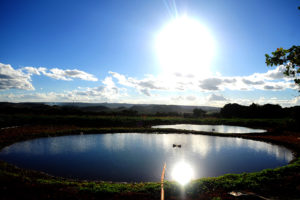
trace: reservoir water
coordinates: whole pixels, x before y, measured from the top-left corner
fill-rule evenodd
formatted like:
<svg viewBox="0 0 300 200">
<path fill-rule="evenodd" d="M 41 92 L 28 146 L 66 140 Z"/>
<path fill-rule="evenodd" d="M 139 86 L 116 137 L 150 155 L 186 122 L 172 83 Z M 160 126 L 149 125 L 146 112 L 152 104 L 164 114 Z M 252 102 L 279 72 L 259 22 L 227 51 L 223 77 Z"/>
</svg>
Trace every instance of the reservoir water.
<svg viewBox="0 0 300 200">
<path fill-rule="evenodd" d="M 294 158 L 291 151 L 284 147 L 263 142 L 237 138 L 209 136 L 189 134 L 162 134 L 116 133 L 114 134 L 102 134 L 80 135 L 43 138 L 16 143 L 1 150 L 0 155 L 0 159 L 24 168 L 42 171 L 57 176 L 79 179 L 112 181 L 121 182 L 136 182 L 159 181 L 164 163 L 167 163 L 166 176 L 167 181 L 176 179 L 176 174 L 193 179 L 204 177 L 210 177 L 222 175 L 228 173 L 238 173 L 259 171 L 266 168 L 273 168 L 285 165 Z M 189 171 L 189 175 L 180 174 Z"/>
<path fill-rule="evenodd" d="M 238 126 L 222 125 L 204 125 L 186 124 L 177 124 L 173 125 L 160 125 L 152 126 L 152 128 L 160 128 L 164 129 L 168 128 L 184 130 L 188 130 L 199 131 L 207 132 L 226 133 L 235 133 L 239 134 L 254 133 L 261 133 L 266 132 L 266 130 L 260 129 L 256 129 Z"/>
</svg>

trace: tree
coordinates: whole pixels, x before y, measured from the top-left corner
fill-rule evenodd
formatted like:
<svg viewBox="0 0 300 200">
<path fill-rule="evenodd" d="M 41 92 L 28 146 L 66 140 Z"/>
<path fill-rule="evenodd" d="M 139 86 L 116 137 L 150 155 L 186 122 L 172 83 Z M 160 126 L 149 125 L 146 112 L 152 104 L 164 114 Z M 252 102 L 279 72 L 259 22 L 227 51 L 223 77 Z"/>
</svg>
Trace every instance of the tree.
<svg viewBox="0 0 300 200">
<path fill-rule="evenodd" d="M 292 47 L 288 49 L 279 48 L 278 47 L 276 51 L 272 52 L 272 56 L 265 54 L 267 66 L 271 66 L 276 65 L 274 66 L 280 65 L 284 65 L 285 67 L 284 75 L 288 76 L 289 77 L 293 77 L 294 79 L 295 84 L 299 87 L 300 87 L 300 46 L 293 45 Z M 300 10 L 300 7 L 297 8 Z"/>
<path fill-rule="evenodd" d="M 272 52 L 272 56 L 265 54 L 266 58 L 266 64 L 269 66 L 285 65 L 285 69 L 284 73 L 285 75 L 290 77 L 294 77 L 294 81 L 299 87 L 300 85 L 300 46 L 295 46 L 295 45 L 288 49 L 278 48 L 277 47 L 277 51 Z"/>
<path fill-rule="evenodd" d="M 207 112 L 199 108 L 195 108 L 193 111 L 193 115 L 196 117 L 203 117 L 206 113 Z"/>
</svg>

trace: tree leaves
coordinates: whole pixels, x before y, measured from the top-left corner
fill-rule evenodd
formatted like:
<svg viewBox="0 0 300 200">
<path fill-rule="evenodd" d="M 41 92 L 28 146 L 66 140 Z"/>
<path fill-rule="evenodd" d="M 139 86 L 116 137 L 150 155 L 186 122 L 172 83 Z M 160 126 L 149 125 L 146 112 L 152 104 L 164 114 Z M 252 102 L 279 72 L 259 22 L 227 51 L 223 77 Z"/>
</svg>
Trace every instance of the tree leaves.
<svg viewBox="0 0 300 200">
<path fill-rule="evenodd" d="M 271 53 L 272 55 L 265 54 L 267 67 L 268 66 L 286 65 L 285 66 L 286 68 L 283 74 L 289 77 L 294 77 L 295 84 L 299 86 L 300 88 L 300 79 L 298 78 L 300 74 L 300 46 L 293 45 L 292 47 L 288 49 L 278 48 L 273 52 Z"/>
</svg>

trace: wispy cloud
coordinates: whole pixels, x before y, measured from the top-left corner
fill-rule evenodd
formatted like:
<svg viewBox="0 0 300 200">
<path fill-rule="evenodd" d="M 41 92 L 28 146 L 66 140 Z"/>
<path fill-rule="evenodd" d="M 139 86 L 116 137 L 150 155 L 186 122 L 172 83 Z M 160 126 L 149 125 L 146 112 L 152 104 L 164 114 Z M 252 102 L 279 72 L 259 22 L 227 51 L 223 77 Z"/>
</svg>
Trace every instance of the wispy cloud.
<svg viewBox="0 0 300 200">
<path fill-rule="evenodd" d="M 110 74 L 117 80 L 119 84 L 125 86 L 135 88 L 141 93 L 147 96 L 151 96 L 150 91 L 151 90 L 167 90 L 167 88 L 164 82 L 151 75 L 148 75 L 146 78 L 142 79 L 136 79 L 131 77 L 127 77 L 124 75 L 120 74 L 116 72 L 111 72 L 110 70 L 109 74 Z"/>
<path fill-rule="evenodd" d="M 93 75 L 80 70 L 74 69 L 70 70 L 70 69 L 65 70 L 56 68 L 53 68 L 49 70 L 47 68 L 41 67 L 37 69 L 39 73 L 40 71 L 43 75 L 59 80 L 63 80 L 70 81 L 74 79 L 79 79 L 89 81 L 98 81 L 98 79 Z"/>
<path fill-rule="evenodd" d="M 0 94 L 0 101 L 21 102 L 33 101 L 38 102 L 44 102 L 48 101 L 57 102 L 100 102 L 123 103 L 153 104 L 164 104 L 193 105 L 197 105 L 214 106 L 221 107 L 227 103 L 237 103 L 243 105 L 249 105 L 253 103 L 262 104 L 272 103 L 273 104 L 279 104 L 284 107 L 294 106 L 300 104 L 300 98 L 299 96 L 288 99 L 284 98 L 270 97 L 270 98 L 259 96 L 253 99 L 245 98 L 233 98 L 225 97 L 221 94 L 207 94 L 206 96 L 188 95 L 183 95 L 185 94 L 175 96 L 173 95 L 153 95 L 146 98 L 142 96 L 132 96 L 127 93 L 126 89 L 122 88 L 112 89 L 103 85 L 98 87 L 88 88 L 83 88 L 76 90 L 61 92 L 60 93 L 54 92 L 33 92 L 22 94 L 17 93 L 12 93 L 8 94 L 6 93 Z"/>
<path fill-rule="evenodd" d="M 21 102 L 27 101 L 42 102 L 74 102 L 72 101 L 81 102 L 122 102 L 122 98 L 127 97 L 126 89 L 118 88 L 113 88 L 105 86 L 98 86 L 100 87 L 86 88 L 75 90 L 60 92 L 34 92 L 21 94 L 17 93 L 17 94 L 13 93 L 9 94 L 3 93 L 5 94 L 0 94 L 0 101 Z"/>
<path fill-rule="evenodd" d="M 24 71 L 28 73 L 26 74 L 33 75 L 40 75 L 40 73 L 39 69 L 32 67 L 24 67 L 19 70 L 22 70 L 24 73 Z"/>
</svg>

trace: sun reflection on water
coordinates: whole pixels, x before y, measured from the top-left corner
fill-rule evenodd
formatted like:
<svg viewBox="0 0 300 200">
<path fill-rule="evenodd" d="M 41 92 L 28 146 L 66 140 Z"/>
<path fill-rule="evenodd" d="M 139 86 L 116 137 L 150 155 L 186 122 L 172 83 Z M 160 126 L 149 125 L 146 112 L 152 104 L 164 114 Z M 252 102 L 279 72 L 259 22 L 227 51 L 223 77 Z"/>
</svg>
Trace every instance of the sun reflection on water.
<svg viewBox="0 0 300 200">
<path fill-rule="evenodd" d="M 182 185 L 185 185 L 191 181 L 194 177 L 194 172 L 190 164 L 189 164 L 184 161 L 179 161 L 181 162 L 176 163 L 173 168 L 171 173 L 172 179 L 176 181 Z"/>
</svg>

